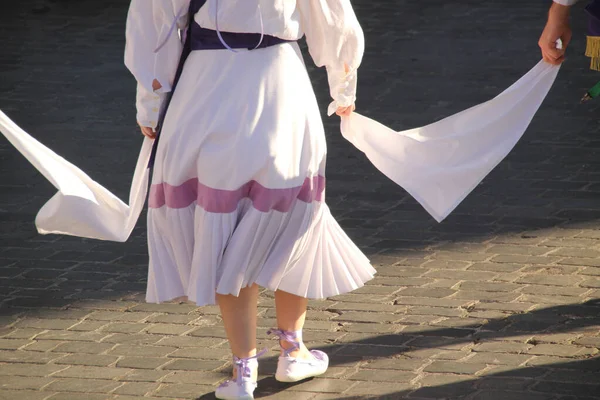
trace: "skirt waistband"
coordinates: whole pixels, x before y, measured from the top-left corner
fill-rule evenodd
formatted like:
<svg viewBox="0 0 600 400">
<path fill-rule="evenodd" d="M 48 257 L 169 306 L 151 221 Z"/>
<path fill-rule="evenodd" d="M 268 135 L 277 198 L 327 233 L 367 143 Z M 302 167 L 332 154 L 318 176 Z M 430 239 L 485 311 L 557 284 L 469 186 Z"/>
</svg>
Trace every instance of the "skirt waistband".
<svg viewBox="0 0 600 400">
<path fill-rule="evenodd" d="M 220 32 L 223 41 L 232 49 L 259 49 L 294 41 L 290 40 L 285 40 L 274 36 L 266 35 L 262 35 L 261 41 L 261 34 L 253 33 L 242 33 Z M 190 31 L 190 45 L 192 51 L 203 50 L 210 50 L 227 49 L 219 38 L 217 31 L 209 29 L 203 28 L 195 22 L 193 22 Z"/>
</svg>

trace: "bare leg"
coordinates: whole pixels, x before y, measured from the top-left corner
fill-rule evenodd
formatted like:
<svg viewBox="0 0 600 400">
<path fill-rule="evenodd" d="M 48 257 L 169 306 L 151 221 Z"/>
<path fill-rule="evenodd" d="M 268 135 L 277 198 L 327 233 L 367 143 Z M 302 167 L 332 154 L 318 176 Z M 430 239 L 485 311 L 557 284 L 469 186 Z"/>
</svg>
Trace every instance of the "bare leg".
<svg viewBox="0 0 600 400">
<path fill-rule="evenodd" d="M 258 285 L 252 285 L 241 290 L 238 297 L 230 295 L 221 295 L 217 294 L 217 302 L 220 308 L 223 321 L 228 340 L 233 354 L 239 358 L 246 358 L 256 355 L 257 304 L 258 296 Z M 253 380 L 257 379 L 255 370 L 253 373 Z M 234 367 L 234 379 L 237 374 Z"/>
<path fill-rule="evenodd" d="M 276 310 L 278 329 L 286 331 L 297 331 L 302 330 L 305 321 L 308 301 L 308 299 L 294 295 L 283 291 L 279 290 L 275 292 L 275 298 Z M 308 358 L 312 357 L 302 342 L 299 350 L 292 351 L 289 355 L 293 357 L 304 358 Z M 281 341 L 282 348 L 289 349 L 294 346 L 285 341 Z"/>
</svg>

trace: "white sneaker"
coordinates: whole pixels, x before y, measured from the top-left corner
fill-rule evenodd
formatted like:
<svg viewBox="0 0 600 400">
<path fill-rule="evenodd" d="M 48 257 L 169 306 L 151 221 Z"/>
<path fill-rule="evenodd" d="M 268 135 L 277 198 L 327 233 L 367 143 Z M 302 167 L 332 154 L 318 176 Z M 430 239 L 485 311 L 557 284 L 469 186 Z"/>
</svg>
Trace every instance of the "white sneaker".
<svg viewBox="0 0 600 400">
<path fill-rule="evenodd" d="M 237 376 L 235 380 L 227 380 L 218 387 L 215 392 L 215 398 L 223 400 L 254 400 L 254 395 L 253 394 L 257 386 L 257 382 L 253 380 L 252 376 L 254 371 L 257 371 L 258 367 L 258 362 L 257 358 L 266 352 L 266 349 L 252 357 L 241 359 L 233 356 L 234 366 L 237 370 Z"/>
<path fill-rule="evenodd" d="M 228 380 L 223 383 L 217 388 L 215 392 L 215 396 L 217 399 L 228 400 L 253 400 L 254 398 L 253 393 L 257 386 L 257 383 L 250 380 L 247 380 L 244 378 L 241 383 L 236 380 Z"/>
<path fill-rule="evenodd" d="M 328 367 L 329 360 L 327 354 L 318 350 L 311 350 L 312 359 L 301 359 L 289 356 L 289 353 L 300 348 L 301 338 L 301 331 L 292 332 L 274 329 L 267 332 L 267 334 L 273 334 L 278 336 L 281 341 L 286 341 L 294 346 L 288 350 L 282 347 L 283 353 L 278 360 L 278 364 L 275 376 L 276 380 L 282 382 L 295 382 L 324 374 Z"/>
</svg>

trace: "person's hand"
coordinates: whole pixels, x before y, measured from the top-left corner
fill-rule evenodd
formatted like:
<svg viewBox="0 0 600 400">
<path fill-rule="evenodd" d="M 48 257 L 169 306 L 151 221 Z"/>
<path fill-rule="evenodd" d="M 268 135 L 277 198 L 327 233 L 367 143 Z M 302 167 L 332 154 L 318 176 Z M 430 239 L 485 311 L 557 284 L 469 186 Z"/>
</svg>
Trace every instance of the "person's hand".
<svg viewBox="0 0 600 400">
<path fill-rule="evenodd" d="M 544 61 L 554 65 L 559 65 L 565 60 L 565 51 L 572 37 L 572 32 L 569 23 L 569 15 L 570 7 L 561 5 L 554 2 L 550 9 L 547 23 L 542 33 L 538 43 L 541 50 Z M 562 48 L 558 50 L 556 43 L 559 38 L 562 42 Z"/>
<path fill-rule="evenodd" d="M 351 115 L 351 114 L 355 109 L 355 104 L 350 105 L 352 106 L 344 107 L 338 107 L 335 114 L 341 117 L 347 117 Z M 350 71 L 350 67 L 345 63 L 344 66 L 345 72 L 347 75 Z"/>
<path fill-rule="evenodd" d="M 156 137 L 156 133 L 154 129 L 150 127 L 142 126 L 140 125 L 141 130 L 143 135 L 151 139 L 155 139 Z M 154 79 L 152 83 L 152 87 L 154 91 L 158 90 L 162 88 L 162 86 L 158 80 Z"/>
<path fill-rule="evenodd" d="M 353 111 L 355 110 L 355 106 L 353 103 L 353 105 L 346 107 L 340 107 L 336 110 L 336 114 L 341 117 L 346 117 L 350 116 Z"/>
<path fill-rule="evenodd" d="M 140 125 L 141 130 L 143 135 L 151 139 L 155 139 L 156 137 L 156 133 L 154 129 L 150 127 L 142 126 Z"/>
</svg>

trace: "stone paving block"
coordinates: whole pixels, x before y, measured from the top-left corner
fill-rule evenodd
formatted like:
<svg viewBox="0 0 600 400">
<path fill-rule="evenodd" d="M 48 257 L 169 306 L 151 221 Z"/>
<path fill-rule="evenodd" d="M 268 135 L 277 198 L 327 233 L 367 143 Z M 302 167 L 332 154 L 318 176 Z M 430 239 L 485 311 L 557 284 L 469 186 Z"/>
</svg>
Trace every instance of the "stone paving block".
<svg viewBox="0 0 600 400">
<path fill-rule="evenodd" d="M 549 296 L 553 295 L 568 296 L 581 296 L 589 291 L 589 289 L 581 287 L 572 287 L 568 286 L 564 287 L 558 286 L 531 285 L 530 285 L 522 287 L 520 291 L 521 293 L 533 295 L 545 295 Z"/>
<path fill-rule="evenodd" d="M 132 369 L 130 373 L 126 376 L 120 379 L 121 381 L 144 382 L 160 382 L 164 378 L 169 375 L 173 373 L 172 371 L 156 371 L 150 370 Z"/>
<path fill-rule="evenodd" d="M 509 283 L 494 283 L 484 282 L 468 281 L 460 283 L 459 288 L 462 290 L 471 290 L 491 292 L 511 292 L 520 289 L 521 285 Z"/>
<path fill-rule="evenodd" d="M 579 396 L 597 396 L 600 389 L 600 384 L 591 382 L 588 384 L 582 384 L 558 382 L 548 382 L 544 381 L 539 383 L 532 387 L 532 390 L 537 392 L 567 394 Z"/>
<path fill-rule="evenodd" d="M 90 321 L 86 320 L 74 325 L 67 330 L 71 331 L 84 332 L 89 332 L 99 330 L 108 323 L 104 322 L 106 321 Z"/>
<path fill-rule="evenodd" d="M 39 377 L 43 377 L 48 376 L 56 372 L 67 368 L 67 366 L 56 365 L 52 364 L 40 365 L 25 364 L 15 363 L 8 363 L 4 364 L 0 364 L 0 375 L 4 376 L 8 376 Z"/>
<path fill-rule="evenodd" d="M 577 268 L 579 269 L 578 274 L 588 276 L 600 276 L 600 268 L 596 267 L 585 267 L 581 269 Z"/>
<path fill-rule="evenodd" d="M 394 333 L 399 331 L 403 327 L 396 324 L 383 325 L 374 323 L 355 323 L 353 324 L 340 324 L 345 332 L 349 332 L 368 333 L 377 334 Z"/>
<path fill-rule="evenodd" d="M 68 392 L 64 393 L 57 393 L 48 398 L 48 400 L 111 400 L 115 398 L 111 395 L 107 394 L 89 393 L 79 393 Z"/>
<path fill-rule="evenodd" d="M 85 379 L 65 378 L 67 379 L 58 379 L 51 383 L 45 387 L 45 391 L 70 392 L 99 393 L 107 393 L 122 385 L 122 383 L 109 380 Z"/>
<path fill-rule="evenodd" d="M 445 373 L 464 374 L 471 375 L 483 370 L 486 368 L 486 364 L 464 363 L 460 362 L 446 361 L 434 361 L 433 363 L 425 367 L 424 371 L 431 373 Z"/>
<path fill-rule="evenodd" d="M 511 391 L 525 391 L 535 383 L 533 379 L 521 379 L 502 377 L 497 377 L 493 376 L 487 376 L 478 380 L 476 385 L 478 389 L 488 390 Z"/>
<path fill-rule="evenodd" d="M 584 280 L 584 278 L 580 276 L 572 275 L 551 275 L 533 274 L 531 275 L 526 275 L 521 278 L 516 282 L 521 283 L 525 283 L 546 285 L 565 286 L 569 286 L 576 285 Z"/>
<path fill-rule="evenodd" d="M 143 334 L 136 334 L 116 333 L 114 334 L 104 333 L 104 337 L 102 339 L 102 343 L 108 343 L 126 345 L 144 346 L 149 345 L 153 345 L 163 339 L 163 336 L 157 335 Z"/>
<path fill-rule="evenodd" d="M 576 296 L 546 295 L 535 295 L 525 294 L 518 300 L 525 302 L 530 302 L 538 304 L 549 305 L 554 305 L 575 304 L 580 303 L 582 299 Z"/>
<path fill-rule="evenodd" d="M 380 312 L 384 312 L 395 313 L 403 311 L 405 308 L 399 305 L 387 304 L 358 303 L 350 302 L 341 302 L 327 308 L 328 311 L 332 311 L 336 310 L 345 311 L 349 310 L 352 311 L 361 311 Z"/>
<path fill-rule="evenodd" d="M 0 400 L 17 400 L 15 399 L 24 400 L 44 400 L 49 397 L 49 393 L 45 392 L 26 390 L 6 390 L 0 389 Z"/>
<path fill-rule="evenodd" d="M 186 348 L 193 347 L 204 348 L 217 346 L 222 344 L 226 342 L 226 339 L 219 338 L 205 337 L 177 336 L 175 337 L 172 336 L 164 337 L 157 342 L 153 343 L 154 346 L 167 346 L 181 348 Z"/>
<path fill-rule="evenodd" d="M 44 319 L 24 319 L 16 323 L 14 327 L 21 328 L 33 328 L 55 330 L 59 330 L 66 329 L 78 323 L 79 321 L 74 319 L 66 320 Z"/>
<path fill-rule="evenodd" d="M 144 346 L 132 345 L 128 344 L 126 345 L 118 345 L 108 352 L 108 354 L 122 356 L 149 357 L 163 357 L 177 350 L 178 349 L 174 347 L 160 346 Z"/>
<path fill-rule="evenodd" d="M 460 300 L 445 298 L 439 298 L 417 297 L 408 297 L 400 296 L 395 298 L 394 303 L 401 305 L 417 305 L 421 306 L 442 307 L 448 307 L 452 308 L 464 306 L 471 302 L 464 300 Z"/>
<path fill-rule="evenodd" d="M 477 344 L 473 349 L 473 351 L 478 352 L 508 353 L 514 353 L 518 354 L 527 352 L 527 350 L 532 346 L 525 343 L 520 343 L 497 341 L 488 342 Z"/>
<path fill-rule="evenodd" d="M 474 261 L 472 262 L 481 261 L 485 261 L 491 258 L 491 255 L 487 254 L 479 253 L 467 253 L 444 251 L 439 251 L 441 252 L 436 252 L 434 258 L 437 260 L 442 260 L 465 261 Z"/>
<path fill-rule="evenodd" d="M 0 349 L 5 350 L 15 350 L 25 346 L 28 344 L 32 343 L 32 341 L 27 339 L 0 339 Z"/>
<path fill-rule="evenodd" d="M 214 385 L 230 377 L 229 371 L 216 372 L 204 371 L 199 372 L 193 371 L 174 371 L 173 373 L 165 377 L 161 382 L 168 383 L 199 384 Z"/>
<path fill-rule="evenodd" d="M 596 354 L 598 352 L 592 349 L 576 346 L 571 345 L 549 344 L 541 344 L 533 347 L 527 351 L 531 354 L 538 355 L 561 356 L 563 357 L 568 356 L 574 356 L 579 355 L 579 356 Z"/>
<path fill-rule="evenodd" d="M 291 392 L 290 397 L 294 397 L 294 392 L 304 392 L 327 393 L 340 393 L 346 390 L 355 384 L 355 382 L 339 379 L 328 379 L 316 378 L 316 379 L 304 381 L 293 386 L 287 389 Z"/>
<path fill-rule="evenodd" d="M 29 344 L 23 348 L 23 350 L 30 351 L 37 351 L 44 352 L 53 350 L 62 343 L 62 341 L 48 340 L 41 340 L 37 341 L 34 341 Z"/>
<path fill-rule="evenodd" d="M 126 333 L 124 334 L 133 333 L 139 333 L 149 327 L 148 325 L 139 323 L 112 323 L 105 325 L 102 329 L 103 332 L 112 333 Z"/>
<path fill-rule="evenodd" d="M 185 325 L 190 323 L 198 319 L 200 317 L 197 315 L 173 314 L 164 314 L 160 315 L 153 315 L 146 320 L 151 323 L 168 324 L 180 324 Z"/>
<path fill-rule="evenodd" d="M 165 358 L 138 357 L 137 357 L 124 357 L 117 360 L 116 367 L 123 368 L 148 369 L 155 369 L 169 362 L 169 359 Z"/>
<path fill-rule="evenodd" d="M 116 362 L 118 358 L 117 356 L 107 355 L 83 354 L 71 354 L 59 359 L 54 362 L 58 364 L 73 365 L 98 366 L 107 366 L 112 364 Z"/>
<path fill-rule="evenodd" d="M 106 379 L 111 380 L 121 378 L 127 375 L 130 371 L 119 368 L 102 367 L 84 366 L 73 366 L 62 370 L 53 374 L 52 377 L 67 378 L 98 379 Z"/>
<path fill-rule="evenodd" d="M 421 387 L 412 393 L 410 397 L 434 399 L 444 398 L 456 396 L 465 396 L 476 392 L 478 390 L 474 387 L 477 381 L 465 375 L 431 374 L 424 377 L 418 381 L 421 385 Z"/>
<path fill-rule="evenodd" d="M 164 304 L 155 304 L 147 303 L 145 304 L 139 304 L 130 309 L 130 311 L 135 312 L 166 313 L 164 314 L 187 314 L 199 308 L 195 305 L 187 304 L 172 304 L 168 303 Z"/>
<path fill-rule="evenodd" d="M 546 254 L 554 250 L 549 248 L 538 246 L 529 246 L 523 245 L 520 243 L 515 245 L 503 244 L 497 244 L 487 248 L 485 252 L 493 254 L 499 254 L 506 255 L 504 254 L 515 255 L 524 255 L 537 256 Z M 552 253 L 553 255 L 556 253 Z"/>
<path fill-rule="evenodd" d="M 422 359 L 400 358 L 388 358 L 386 359 L 380 359 L 369 361 L 369 363 L 365 365 L 367 368 L 375 370 L 390 370 L 411 371 L 415 371 L 417 370 L 427 363 L 427 361 Z"/>
<path fill-rule="evenodd" d="M 147 312 L 128 312 L 106 311 L 98 311 L 89 315 L 86 319 L 93 320 L 105 321 L 122 322 L 141 322 L 153 315 L 153 313 Z"/>
<path fill-rule="evenodd" d="M 38 390 L 47 385 L 55 380 L 55 378 L 43 377 L 36 377 L 30 376 L 26 377 L 18 376 L 12 376 L 8 377 L 3 377 L 1 385 L 2 389 L 22 390 L 25 389 L 34 390 Z"/>
<path fill-rule="evenodd" d="M 19 329 L 11 328 L 6 328 L 7 329 L 2 337 L 5 339 L 33 339 L 37 335 L 47 330 L 36 328 L 23 328 Z"/>
<path fill-rule="evenodd" d="M 600 336 L 585 336 L 583 337 L 578 339 L 574 341 L 575 344 L 585 346 L 600 348 Z"/>
<path fill-rule="evenodd" d="M 452 295 L 457 292 L 451 289 L 445 288 L 408 288 L 404 289 L 397 293 L 397 295 L 402 297 L 406 296 L 419 297 L 444 298 Z"/>
<path fill-rule="evenodd" d="M 403 317 L 400 314 L 384 313 L 356 312 L 350 311 L 349 312 L 345 312 L 340 315 L 333 318 L 334 321 L 363 322 L 370 323 L 392 323 L 398 321 Z"/>
<path fill-rule="evenodd" d="M 413 373 L 409 372 L 400 372 L 396 370 L 380 370 L 362 369 L 356 373 L 349 376 L 345 379 L 352 380 L 374 382 L 404 382 L 408 383 L 417 377 L 417 375 Z"/>
<path fill-rule="evenodd" d="M 533 357 L 529 355 L 515 354 L 495 353 L 479 352 L 464 361 L 468 363 L 483 364 L 493 364 L 512 365 L 516 366 L 521 365 Z"/>
<path fill-rule="evenodd" d="M 495 263 L 528 264 L 549 264 L 560 261 L 565 261 L 559 257 L 551 256 L 537 256 L 515 255 L 498 255 L 493 257 L 490 261 Z"/>
<path fill-rule="evenodd" d="M 495 391 L 487 390 L 483 390 L 472 397 L 473 400 L 554 400 L 556 397 L 553 395 L 547 395 L 522 391 L 523 392 L 500 390 Z"/>
<path fill-rule="evenodd" d="M 137 303 L 133 302 L 112 300 L 110 299 L 81 299 L 72 305 L 77 308 L 99 310 L 119 311 L 123 311 L 134 307 Z"/>
<path fill-rule="evenodd" d="M 600 267 L 600 258 L 588 258 L 570 257 L 566 257 L 568 258 L 563 258 L 556 262 L 560 263 L 558 264 L 571 265 L 580 267 L 584 266 L 593 267 Z"/>
<path fill-rule="evenodd" d="M 494 302 L 482 301 L 474 305 L 473 310 L 500 310 L 514 312 L 522 312 L 527 311 L 535 307 L 537 303 L 517 302 L 498 303 Z"/>
<path fill-rule="evenodd" d="M 219 369 L 227 365 L 228 361 L 218 360 L 197 360 L 181 359 L 177 359 L 162 368 L 165 370 L 171 370 L 194 371 L 211 371 Z"/>
<path fill-rule="evenodd" d="M 600 288 L 600 278 L 589 278 L 578 284 L 582 287 L 587 288 Z"/>
<path fill-rule="evenodd" d="M 211 386 L 205 385 L 181 384 L 170 384 L 168 385 L 162 385 L 160 389 L 154 394 L 155 397 L 168 398 L 172 398 L 195 399 L 199 398 L 203 395 L 214 392 L 215 388 Z"/>
<path fill-rule="evenodd" d="M 173 353 L 169 354 L 169 357 L 178 358 L 185 358 L 206 359 L 217 360 L 229 358 L 231 354 L 230 350 L 221 348 L 216 349 L 212 348 L 196 347 L 198 348 L 187 348 L 179 349 Z"/>
<path fill-rule="evenodd" d="M 210 327 L 202 327 L 192 332 L 188 333 L 188 336 L 195 337 L 202 337 L 219 338 L 226 339 L 226 335 L 223 327 L 220 326 L 216 327 L 208 326 Z M 328 327 L 331 326 L 331 323 L 327 323 L 323 324 L 322 321 L 318 321 L 323 325 Z"/>
<path fill-rule="evenodd" d="M 148 393 L 155 391 L 160 385 L 156 383 L 151 383 L 131 382 L 117 388 L 113 393 L 120 395 L 132 395 L 143 396 Z"/>
<path fill-rule="evenodd" d="M 413 390 L 413 386 L 407 383 L 398 383 L 388 382 L 383 385 L 377 382 L 361 382 L 354 386 L 348 392 L 348 396 L 365 396 L 362 398 L 387 398 L 383 396 L 389 395 L 392 398 L 399 398 L 402 393 L 406 394 Z M 338 395 L 338 398 L 347 398 L 346 395 Z"/>
<path fill-rule="evenodd" d="M 50 340 L 69 341 L 92 342 L 99 341 L 108 336 L 108 333 L 96 332 L 88 332 L 66 331 L 55 330 L 41 333 L 34 338 L 37 340 Z"/>
<path fill-rule="evenodd" d="M 62 354 L 52 353 L 44 353 L 28 351 L 19 350 L 15 351 L 5 350 L 0 350 L 0 362 L 9 362 L 39 364 L 45 364 L 51 361 L 58 362 L 63 356 Z"/>
</svg>

